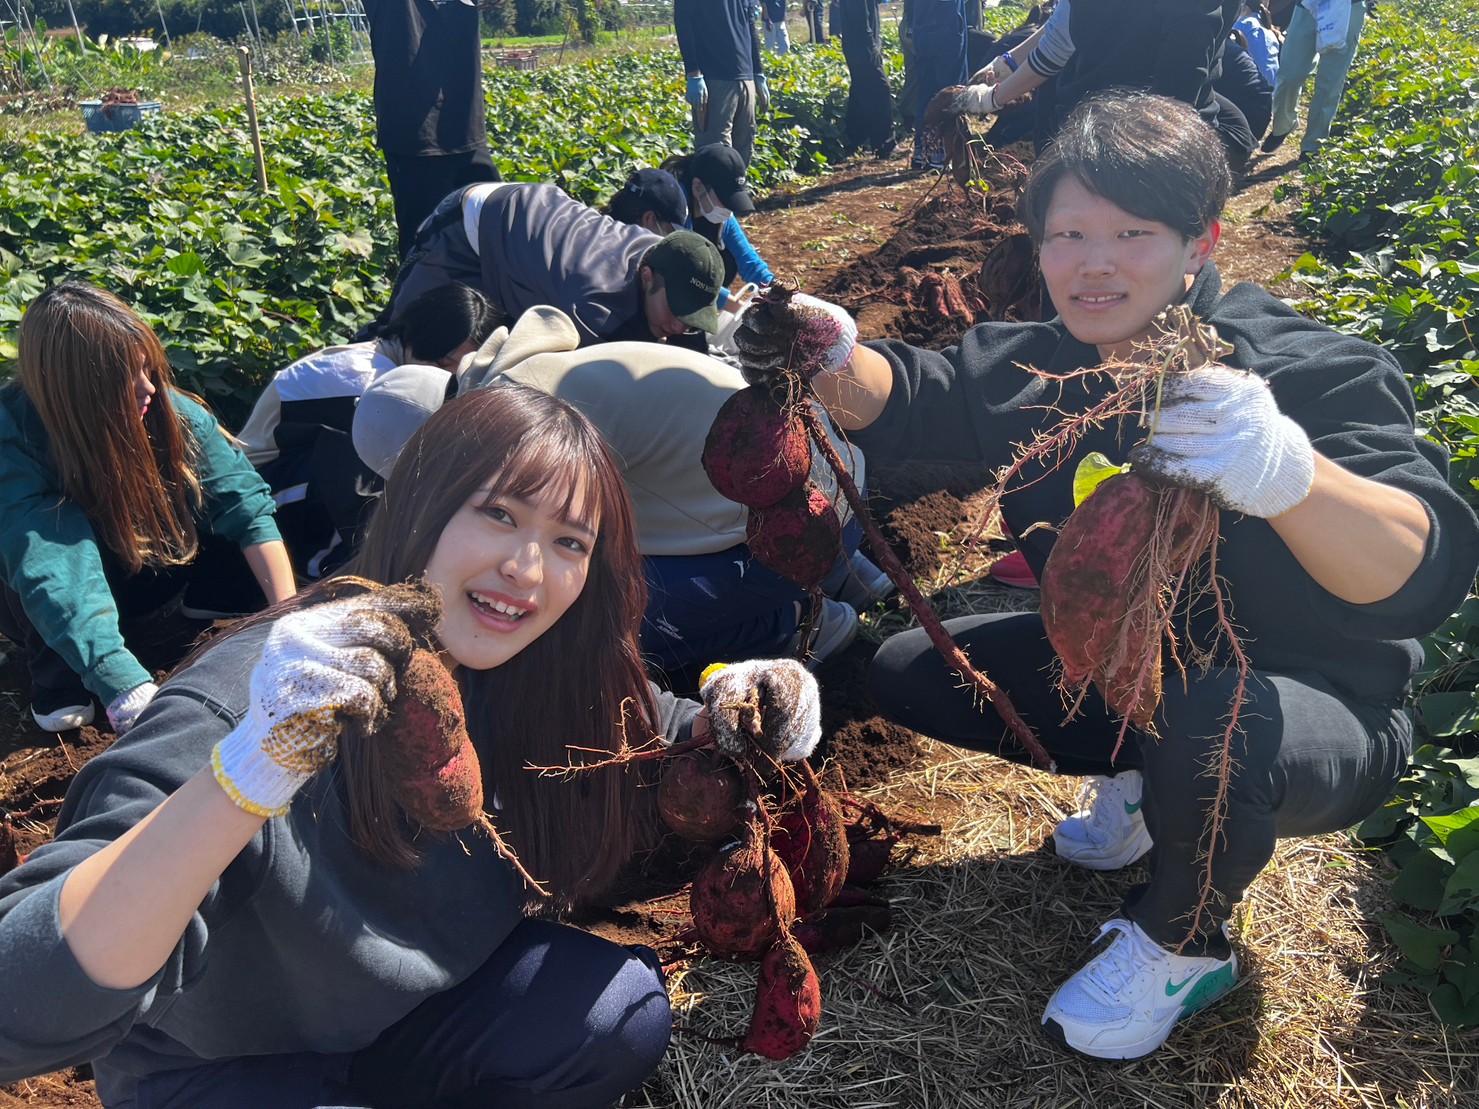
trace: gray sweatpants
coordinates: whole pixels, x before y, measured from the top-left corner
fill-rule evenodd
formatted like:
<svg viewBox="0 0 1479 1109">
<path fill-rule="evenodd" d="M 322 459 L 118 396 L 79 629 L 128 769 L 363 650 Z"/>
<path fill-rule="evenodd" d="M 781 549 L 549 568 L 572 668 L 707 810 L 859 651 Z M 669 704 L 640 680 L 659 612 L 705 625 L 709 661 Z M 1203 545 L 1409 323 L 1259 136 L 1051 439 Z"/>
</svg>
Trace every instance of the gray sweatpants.
<svg viewBox="0 0 1479 1109">
<path fill-rule="evenodd" d="M 725 143 L 733 147 L 748 166 L 753 153 L 756 125 L 755 85 L 753 80 L 734 81 L 707 80 L 708 100 L 704 109 L 693 111 L 694 150 L 716 143 Z"/>
</svg>

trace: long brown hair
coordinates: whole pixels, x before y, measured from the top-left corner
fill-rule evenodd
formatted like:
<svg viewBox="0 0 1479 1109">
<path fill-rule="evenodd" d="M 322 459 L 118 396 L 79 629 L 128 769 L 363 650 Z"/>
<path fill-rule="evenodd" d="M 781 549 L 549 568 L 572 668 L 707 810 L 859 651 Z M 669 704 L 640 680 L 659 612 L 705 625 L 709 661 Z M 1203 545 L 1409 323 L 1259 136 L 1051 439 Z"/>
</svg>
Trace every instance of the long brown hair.
<svg viewBox="0 0 1479 1109">
<path fill-rule="evenodd" d="M 468 728 L 483 765 L 485 796 L 495 821 L 527 870 L 549 886 L 563 906 L 587 901 L 603 892 L 649 833 L 649 806 L 638 805 L 639 778 L 634 768 L 584 772 L 570 778 L 540 776 L 528 767 L 565 765 L 575 747 L 615 753 L 625 740 L 636 746 L 650 737 L 657 712 L 640 659 L 637 633 L 645 603 L 645 586 L 629 496 L 614 457 L 587 418 L 566 402 L 526 386 L 501 383 L 446 403 L 410 440 L 398 458 L 358 555 L 345 572 L 387 583 L 417 578 L 426 567 L 448 521 L 493 476 L 493 497 L 528 497 L 548 489 L 563 497 L 566 510 L 582 499 L 600 526 L 584 588 L 555 626 L 513 658 L 490 671 L 460 671 Z M 353 789 L 353 765 L 345 767 Z"/>
<path fill-rule="evenodd" d="M 46 290 L 31 303 L 20 323 L 17 381 L 36 409 L 48 436 L 50 456 L 65 495 L 81 507 L 101 541 L 128 571 L 188 563 L 194 558 L 198 543 L 194 517 L 202 498 L 195 467 L 197 445 L 178 419 L 171 398 L 173 381 L 166 355 L 155 333 L 116 296 L 83 282 L 65 282 Z M 146 415 L 140 420 L 133 383 L 142 369 L 156 390 Z"/>
</svg>

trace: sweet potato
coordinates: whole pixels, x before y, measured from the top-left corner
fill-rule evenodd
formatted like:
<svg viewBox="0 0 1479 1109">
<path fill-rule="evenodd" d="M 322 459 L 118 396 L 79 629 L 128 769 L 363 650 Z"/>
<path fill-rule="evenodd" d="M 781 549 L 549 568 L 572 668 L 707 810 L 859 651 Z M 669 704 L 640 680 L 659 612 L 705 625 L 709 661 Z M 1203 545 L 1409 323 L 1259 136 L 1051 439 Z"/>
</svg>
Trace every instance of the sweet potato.
<svg viewBox="0 0 1479 1109">
<path fill-rule="evenodd" d="M 666 759 L 658 794 L 659 811 L 667 825 L 680 836 L 698 842 L 712 842 L 731 832 L 742 818 L 745 795 L 744 782 L 735 763 L 717 751 L 702 750 Z"/>
<path fill-rule="evenodd" d="M 835 797 L 818 787 L 805 789 L 792 805 L 783 812 L 771 838 L 771 846 L 785 865 L 794 887 L 798 912 L 804 915 L 819 910 L 829 904 L 844 883 L 849 867 L 848 843 L 841 806 Z"/>
<path fill-rule="evenodd" d="M 708 949 L 717 956 L 739 958 L 760 956 L 795 920 L 795 893 L 783 863 L 766 844 L 755 819 L 744 823 L 740 840 L 709 861 L 695 878 L 690 891 L 690 908 L 697 934 Z"/>
<path fill-rule="evenodd" d="M 387 723 L 374 734 L 381 747 L 386 790 L 411 820 L 433 831 L 456 831 L 483 820 L 483 790 L 480 763 L 467 732 L 460 695 L 454 679 L 436 655 L 423 648 L 416 649 L 398 677 L 398 694 Z"/>
<path fill-rule="evenodd" d="M 818 587 L 841 553 L 841 526 L 836 511 L 821 490 L 809 481 L 768 508 L 750 511 L 747 527 L 747 541 L 753 554 L 766 566 L 808 590 Z"/>
<path fill-rule="evenodd" d="M 20 864 L 20 860 L 15 843 L 13 830 L 9 813 L 0 820 L 0 875 L 4 875 Z"/>
<path fill-rule="evenodd" d="M 766 953 L 761 965 L 755 1006 L 749 1031 L 742 1044 L 744 1050 L 778 1061 L 788 1059 L 806 1046 L 819 1027 L 821 1012 L 820 985 L 809 957 L 803 947 L 794 938 L 786 937 Z"/>
<path fill-rule="evenodd" d="M 811 469 L 811 447 L 804 427 L 772 399 L 764 389 L 752 385 L 735 393 L 726 401 L 717 414 L 705 442 L 701 463 L 715 489 L 725 498 L 755 509 L 770 507 L 803 484 Z"/>
<path fill-rule="evenodd" d="M 792 928 L 792 936 L 810 956 L 855 945 L 862 940 L 868 931 L 880 933 L 889 929 L 892 923 L 891 909 L 887 901 L 870 901 L 865 903 L 829 908 L 824 912 L 798 921 Z"/>
<path fill-rule="evenodd" d="M 1162 685 L 1161 641 L 1165 617 L 1157 602 L 1169 584 L 1168 574 L 1180 573 L 1191 556 L 1200 521 L 1179 512 L 1166 520 L 1166 505 L 1193 503 L 1180 497 L 1170 503 L 1163 498 L 1173 495 L 1132 472 L 1107 478 L 1068 518 L 1054 545 L 1041 578 L 1042 615 L 1047 636 L 1062 661 L 1064 687 L 1079 687 L 1088 681 L 1094 682 L 1110 707 L 1140 728 L 1148 727 L 1160 701 Z"/>
<path fill-rule="evenodd" d="M 888 868 L 892 860 L 892 849 L 899 841 L 899 835 L 890 831 L 871 832 L 855 824 L 848 827 L 849 860 L 844 885 L 866 887 L 875 883 Z M 854 829 L 858 829 L 858 835 L 853 835 Z"/>
</svg>

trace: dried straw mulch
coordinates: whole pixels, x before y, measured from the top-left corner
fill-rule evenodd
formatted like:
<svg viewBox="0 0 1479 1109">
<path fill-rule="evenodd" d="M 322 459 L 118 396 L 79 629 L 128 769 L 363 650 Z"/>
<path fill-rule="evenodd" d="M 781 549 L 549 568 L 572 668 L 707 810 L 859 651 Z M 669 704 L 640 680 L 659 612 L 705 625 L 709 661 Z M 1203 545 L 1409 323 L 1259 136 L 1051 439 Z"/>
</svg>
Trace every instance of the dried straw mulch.
<svg viewBox="0 0 1479 1109">
<path fill-rule="evenodd" d="M 1102 876 L 1060 861 L 1044 843 L 1052 826 L 1073 807 L 1073 782 L 933 743 L 925 767 L 871 794 L 887 808 L 945 822 L 943 837 L 917 841 L 918 854 L 880 887 L 895 907 L 893 931 L 818 961 L 824 997 L 823 1027 L 807 1051 L 779 1065 L 679 1032 L 660 1072 L 626 1105 L 651 1109 L 753 1107 L 840 1109 L 1037 1106 L 1044 1107 L 1324 1106 L 1479 1107 L 1479 1036 L 1443 1031 L 1416 992 L 1383 985 L 1378 978 L 1395 960 L 1374 916 L 1387 907 L 1382 856 L 1359 851 L 1342 835 L 1285 842 L 1246 898 L 1234 927 L 1245 979 L 1225 1000 L 1181 1025 L 1161 1051 L 1138 1064 L 1101 1064 L 1063 1053 L 1038 1033 L 1041 1009 L 1052 989 L 1078 967 L 1101 922 L 1114 915 L 1121 894 L 1143 869 Z M 677 1024 L 713 1038 L 744 1033 L 752 1000 L 756 967 L 701 960 L 671 975 Z"/>
</svg>

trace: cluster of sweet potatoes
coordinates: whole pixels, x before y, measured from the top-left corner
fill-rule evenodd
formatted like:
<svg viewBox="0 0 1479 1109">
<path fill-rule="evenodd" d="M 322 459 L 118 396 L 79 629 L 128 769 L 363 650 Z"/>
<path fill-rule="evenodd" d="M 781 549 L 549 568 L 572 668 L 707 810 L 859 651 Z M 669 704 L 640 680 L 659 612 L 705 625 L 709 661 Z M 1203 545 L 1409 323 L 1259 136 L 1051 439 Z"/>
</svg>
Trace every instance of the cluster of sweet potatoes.
<svg viewBox="0 0 1479 1109">
<path fill-rule="evenodd" d="M 688 840 L 721 845 L 694 878 L 689 896 L 695 936 L 709 952 L 721 958 L 761 960 L 756 1001 L 748 1034 L 740 1042 L 741 1048 L 779 1061 L 790 1057 L 807 1044 L 821 1023 L 820 985 L 810 956 L 859 942 L 868 930 L 882 931 L 891 924 L 888 903 L 871 897 L 864 889 L 881 875 L 899 838 L 879 811 L 863 806 L 864 816 L 851 824 L 845 821 L 842 799 L 824 788 L 804 763 L 798 783 L 783 776 L 762 797 L 756 769 L 712 748 L 668 758 L 659 790 L 659 810 L 670 827 Z"/>
<path fill-rule="evenodd" d="M 732 395 L 719 411 L 707 436 L 701 462 L 713 486 L 726 498 L 748 507 L 747 541 L 756 559 L 807 589 L 817 588 L 840 554 L 840 520 L 831 502 L 809 478 L 813 458 L 808 433 L 795 404 L 777 402 L 774 389 L 752 384 Z"/>
</svg>

